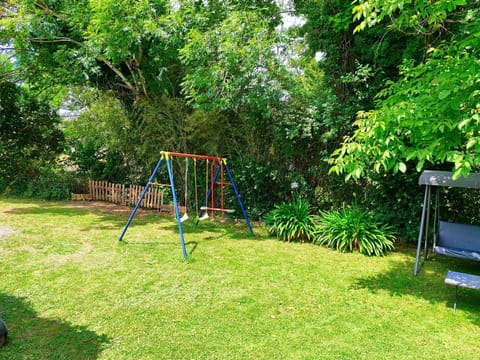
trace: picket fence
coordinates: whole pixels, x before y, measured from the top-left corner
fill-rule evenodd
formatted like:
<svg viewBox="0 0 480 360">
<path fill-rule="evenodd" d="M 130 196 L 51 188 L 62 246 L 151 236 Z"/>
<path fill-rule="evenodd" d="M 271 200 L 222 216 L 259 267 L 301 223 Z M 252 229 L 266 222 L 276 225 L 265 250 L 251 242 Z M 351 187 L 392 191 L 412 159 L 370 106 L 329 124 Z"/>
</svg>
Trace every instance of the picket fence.
<svg viewBox="0 0 480 360">
<path fill-rule="evenodd" d="M 90 180 L 88 186 L 89 194 L 72 194 L 72 200 L 84 200 L 105 201 L 126 206 L 134 206 L 138 201 L 145 187 L 137 185 L 128 185 L 111 183 L 107 181 L 98 181 Z M 145 196 L 140 205 L 143 208 L 156 210 L 163 213 L 172 214 L 174 213 L 174 208 L 173 204 L 166 204 L 164 203 L 166 191 L 170 191 L 169 187 L 155 185 L 151 185 L 145 195 Z M 186 208 L 181 206 L 179 208 L 180 212 L 184 212 Z"/>
</svg>

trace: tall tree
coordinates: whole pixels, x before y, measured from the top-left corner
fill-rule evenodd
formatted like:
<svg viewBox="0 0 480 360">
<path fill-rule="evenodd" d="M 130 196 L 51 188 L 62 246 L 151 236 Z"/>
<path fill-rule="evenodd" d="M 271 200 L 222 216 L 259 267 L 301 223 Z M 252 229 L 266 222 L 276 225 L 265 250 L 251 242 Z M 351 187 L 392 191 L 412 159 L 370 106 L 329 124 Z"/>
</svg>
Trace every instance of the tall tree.
<svg viewBox="0 0 480 360">
<path fill-rule="evenodd" d="M 33 178 L 40 166 L 47 164 L 52 164 L 56 157 L 63 149 L 63 134 L 59 127 L 60 119 L 50 108 L 46 103 L 38 101 L 17 85 L 8 81 L 0 81 L 0 164 L 0 183 L 4 186 L 16 180 L 24 180 Z"/>
<path fill-rule="evenodd" d="M 171 12 L 170 3 L 164 0 L 116 1 L 63 0 L 59 1 L 35 0 L 12 0 L 13 8 L 10 16 L 1 20 L 3 42 L 13 38 L 18 66 L 25 70 L 26 80 L 41 89 L 57 89 L 69 84 L 84 85 L 116 90 L 126 98 L 138 99 L 148 97 L 153 93 L 164 92 L 171 94 L 178 93 L 177 57 L 178 41 L 176 23 L 171 21 Z"/>
<path fill-rule="evenodd" d="M 388 83 L 386 89 L 379 93 L 374 110 L 359 112 L 356 123 L 357 129 L 333 155 L 332 171 L 346 173 L 348 177 L 360 177 L 368 169 L 406 172 L 409 160 L 417 170 L 437 164 L 451 163 L 456 177 L 467 174 L 480 166 L 480 139 L 478 135 L 480 128 L 480 64 L 479 57 L 480 33 L 478 1 L 459 1 L 413 2 L 395 1 L 388 4 L 378 1 L 364 1 L 355 8 L 356 16 L 363 19 L 358 28 L 360 30 L 368 26 L 374 26 L 385 17 L 392 17 L 392 26 L 399 31 L 414 33 L 429 40 L 425 45 L 425 60 L 420 63 L 406 57 L 400 68 L 402 77 L 397 81 Z"/>
</svg>

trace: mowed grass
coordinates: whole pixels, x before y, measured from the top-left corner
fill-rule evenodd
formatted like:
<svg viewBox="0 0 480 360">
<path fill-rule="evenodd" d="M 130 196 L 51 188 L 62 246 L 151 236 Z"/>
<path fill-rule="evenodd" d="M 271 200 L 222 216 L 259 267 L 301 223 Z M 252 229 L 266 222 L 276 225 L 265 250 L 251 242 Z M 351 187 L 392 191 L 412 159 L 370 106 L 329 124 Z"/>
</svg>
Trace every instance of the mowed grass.
<svg viewBox="0 0 480 360">
<path fill-rule="evenodd" d="M 356 254 L 340 254 L 325 248 L 309 244 L 279 242 L 268 237 L 264 228 L 256 225 L 254 237 L 248 236 L 245 224 L 201 222 L 197 228 L 192 221 L 185 223 L 185 237 L 191 260 L 183 261 L 176 221 L 155 215 L 136 217 L 125 238 L 125 243 L 118 243 L 117 239 L 126 221 L 126 215 L 108 215 L 94 210 L 74 208 L 68 203 L 24 201 L 2 198 L 0 202 L 0 227 L 11 227 L 16 232 L 0 239 L 0 316 L 9 325 L 10 339 L 6 347 L 0 349 L 0 359 L 477 359 L 480 355 L 480 292 L 460 289 L 456 314 L 451 307 L 455 289 L 442 283 L 448 269 L 480 274 L 480 267 L 475 263 L 435 257 L 425 265 L 418 277 L 413 277 L 414 248 L 402 248 L 380 259 Z"/>
</svg>

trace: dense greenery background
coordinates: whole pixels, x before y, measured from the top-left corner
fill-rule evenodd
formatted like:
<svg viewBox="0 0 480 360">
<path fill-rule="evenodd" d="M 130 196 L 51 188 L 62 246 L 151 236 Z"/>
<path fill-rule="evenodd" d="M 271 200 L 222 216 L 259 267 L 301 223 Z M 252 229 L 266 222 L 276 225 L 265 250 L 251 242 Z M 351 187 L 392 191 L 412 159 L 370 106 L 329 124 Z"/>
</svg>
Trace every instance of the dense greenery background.
<svg viewBox="0 0 480 360">
<path fill-rule="evenodd" d="M 301 0 L 293 1 L 233 0 L 226 1 L 166 0 L 13 0 L 0 2 L 0 40 L 3 44 L 0 59 L 0 191 L 52 198 L 63 198 L 75 184 L 89 177 L 120 182 L 144 183 L 162 150 L 222 155 L 229 158 L 242 195 L 252 217 L 261 219 L 275 204 L 291 200 L 290 182 L 301 184 L 297 194 L 308 200 L 315 211 L 354 204 L 371 211 L 409 241 L 414 240 L 421 195 L 416 181 L 419 171 L 426 168 L 454 169 L 458 177 L 478 168 L 480 106 L 479 1 L 379 1 Z M 282 24 L 286 14 L 301 16 L 305 21 L 300 26 L 288 27 Z M 76 119 L 61 121 L 54 110 L 69 108 Z"/>
</svg>

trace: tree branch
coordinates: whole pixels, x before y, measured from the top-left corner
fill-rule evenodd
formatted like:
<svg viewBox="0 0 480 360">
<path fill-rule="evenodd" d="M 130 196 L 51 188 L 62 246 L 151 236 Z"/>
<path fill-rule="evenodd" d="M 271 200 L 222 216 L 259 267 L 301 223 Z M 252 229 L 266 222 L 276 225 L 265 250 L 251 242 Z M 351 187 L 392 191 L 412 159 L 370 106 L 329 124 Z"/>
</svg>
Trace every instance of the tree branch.
<svg viewBox="0 0 480 360">
<path fill-rule="evenodd" d="M 99 56 L 99 60 L 106 64 L 117 76 L 119 76 L 122 81 L 126 87 L 128 89 L 134 93 L 136 97 L 139 97 L 139 91 L 131 83 L 120 70 L 115 67 L 111 62 L 104 58 L 100 57 Z"/>
</svg>

